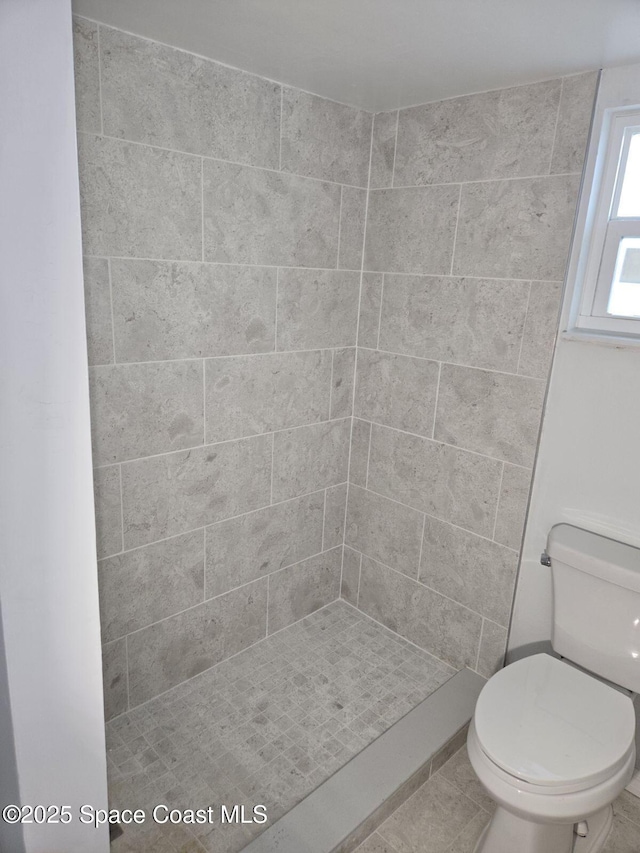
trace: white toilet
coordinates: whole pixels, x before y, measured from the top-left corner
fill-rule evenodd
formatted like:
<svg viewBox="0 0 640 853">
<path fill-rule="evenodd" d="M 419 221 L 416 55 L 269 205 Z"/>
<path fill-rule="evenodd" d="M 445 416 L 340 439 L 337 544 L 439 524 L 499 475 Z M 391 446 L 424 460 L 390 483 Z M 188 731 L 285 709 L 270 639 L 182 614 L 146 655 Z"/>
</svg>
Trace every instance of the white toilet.
<svg viewBox="0 0 640 853">
<path fill-rule="evenodd" d="M 481 691 L 468 735 L 467 748 L 475 773 L 498 806 L 476 847 L 476 853 L 596 853 L 602 849 L 613 819 L 611 804 L 630 781 L 635 765 L 635 716 L 632 698 L 640 689 L 640 550 L 567 524 L 556 525 L 550 532 L 547 548 L 553 580 L 553 648 L 562 660 L 543 653 L 530 656 L 505 667 L 490 679 Z"/>
</svg>

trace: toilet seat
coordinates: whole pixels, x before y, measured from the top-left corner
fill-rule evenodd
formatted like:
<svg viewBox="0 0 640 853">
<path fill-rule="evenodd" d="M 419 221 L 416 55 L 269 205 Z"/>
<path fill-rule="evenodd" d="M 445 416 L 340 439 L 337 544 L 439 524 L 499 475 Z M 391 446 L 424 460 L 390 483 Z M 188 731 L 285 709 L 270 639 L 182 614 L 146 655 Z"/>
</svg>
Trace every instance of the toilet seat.
<svg viewBox="0 0 640 853">
<path fill-rule="evenodd" d="M 515 779 L 548 790 L 568 787 L 575 791 L 597 785 L 615 774 L 628 762 L 630 751 L 634 751 L 635 713 L 630 698 L 594 678 L 547 654 L 539 654 L 521 660 L 506 667 L 491 678 L 480 693 L 474 716 L 474 724 L 478 745 L 489 760 Z"/>
</svg>

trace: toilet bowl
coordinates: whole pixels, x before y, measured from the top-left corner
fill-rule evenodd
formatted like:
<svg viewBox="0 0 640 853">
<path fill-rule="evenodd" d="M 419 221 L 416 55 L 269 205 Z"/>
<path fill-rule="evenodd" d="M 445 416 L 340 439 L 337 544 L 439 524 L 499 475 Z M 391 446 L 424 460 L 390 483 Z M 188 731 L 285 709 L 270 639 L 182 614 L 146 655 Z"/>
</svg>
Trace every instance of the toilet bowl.
<svg viewBox="0 0 640 853">
<path fill-rule="evenodd" d="M 635 715 L 631 697 L 550 655 L 538 654 L 511 664 L 492 677 L 480 694 L 469 732 L 467 745 L 471 764 L 484 787 L 498 806 L 476 849 L 476 853 L 596 853 L 603 848 L 611 823 L 611 804 L 629 782 L 635 765 Z"/>
</svg>

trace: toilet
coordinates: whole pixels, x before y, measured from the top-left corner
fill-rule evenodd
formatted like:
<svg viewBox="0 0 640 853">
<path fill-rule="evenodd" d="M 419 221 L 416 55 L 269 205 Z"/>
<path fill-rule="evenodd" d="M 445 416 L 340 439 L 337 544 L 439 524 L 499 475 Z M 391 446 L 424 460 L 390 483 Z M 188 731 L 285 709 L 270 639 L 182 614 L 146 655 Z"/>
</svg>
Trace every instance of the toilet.
<svg viewBox="0 0 640 853">
<path fill-rule="evenodd" d="M 558 524 L 550 532 L 542 564 L 550 565 L 553 585 L 553 620 L 551 644 L 556 655 L 536 654 L 518 660 L 496 673 L 481 690 L 466 743 L 470 761 L 481 782 L 498 807 L 476 846 L 475 853 L 598 853 L 604 845 L 612 823 L 612 803 L 633 777 L 635 761 L 635 715 L 632 698 L 640 689 L 640 549 L 567 524 Z"/>
</svg>

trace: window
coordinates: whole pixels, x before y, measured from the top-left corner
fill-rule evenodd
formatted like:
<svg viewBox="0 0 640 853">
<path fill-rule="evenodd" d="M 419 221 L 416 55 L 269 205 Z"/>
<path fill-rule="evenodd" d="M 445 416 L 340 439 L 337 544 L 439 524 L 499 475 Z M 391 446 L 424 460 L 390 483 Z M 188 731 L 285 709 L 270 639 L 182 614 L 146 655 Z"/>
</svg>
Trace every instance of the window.
<svg viewBox="0 0 640 853">
<path fill-rule="evenodd" d="M 640 338 L 640 109 L 603 110 L 599 151 L 600 168 L 595 168 L 592 193 L 589 201 L 590 213 L 585 224 L 583 247 L 584 262 L 578 315 L 575 319 L 575 328 L 602 334 Z"/>
</svg>

